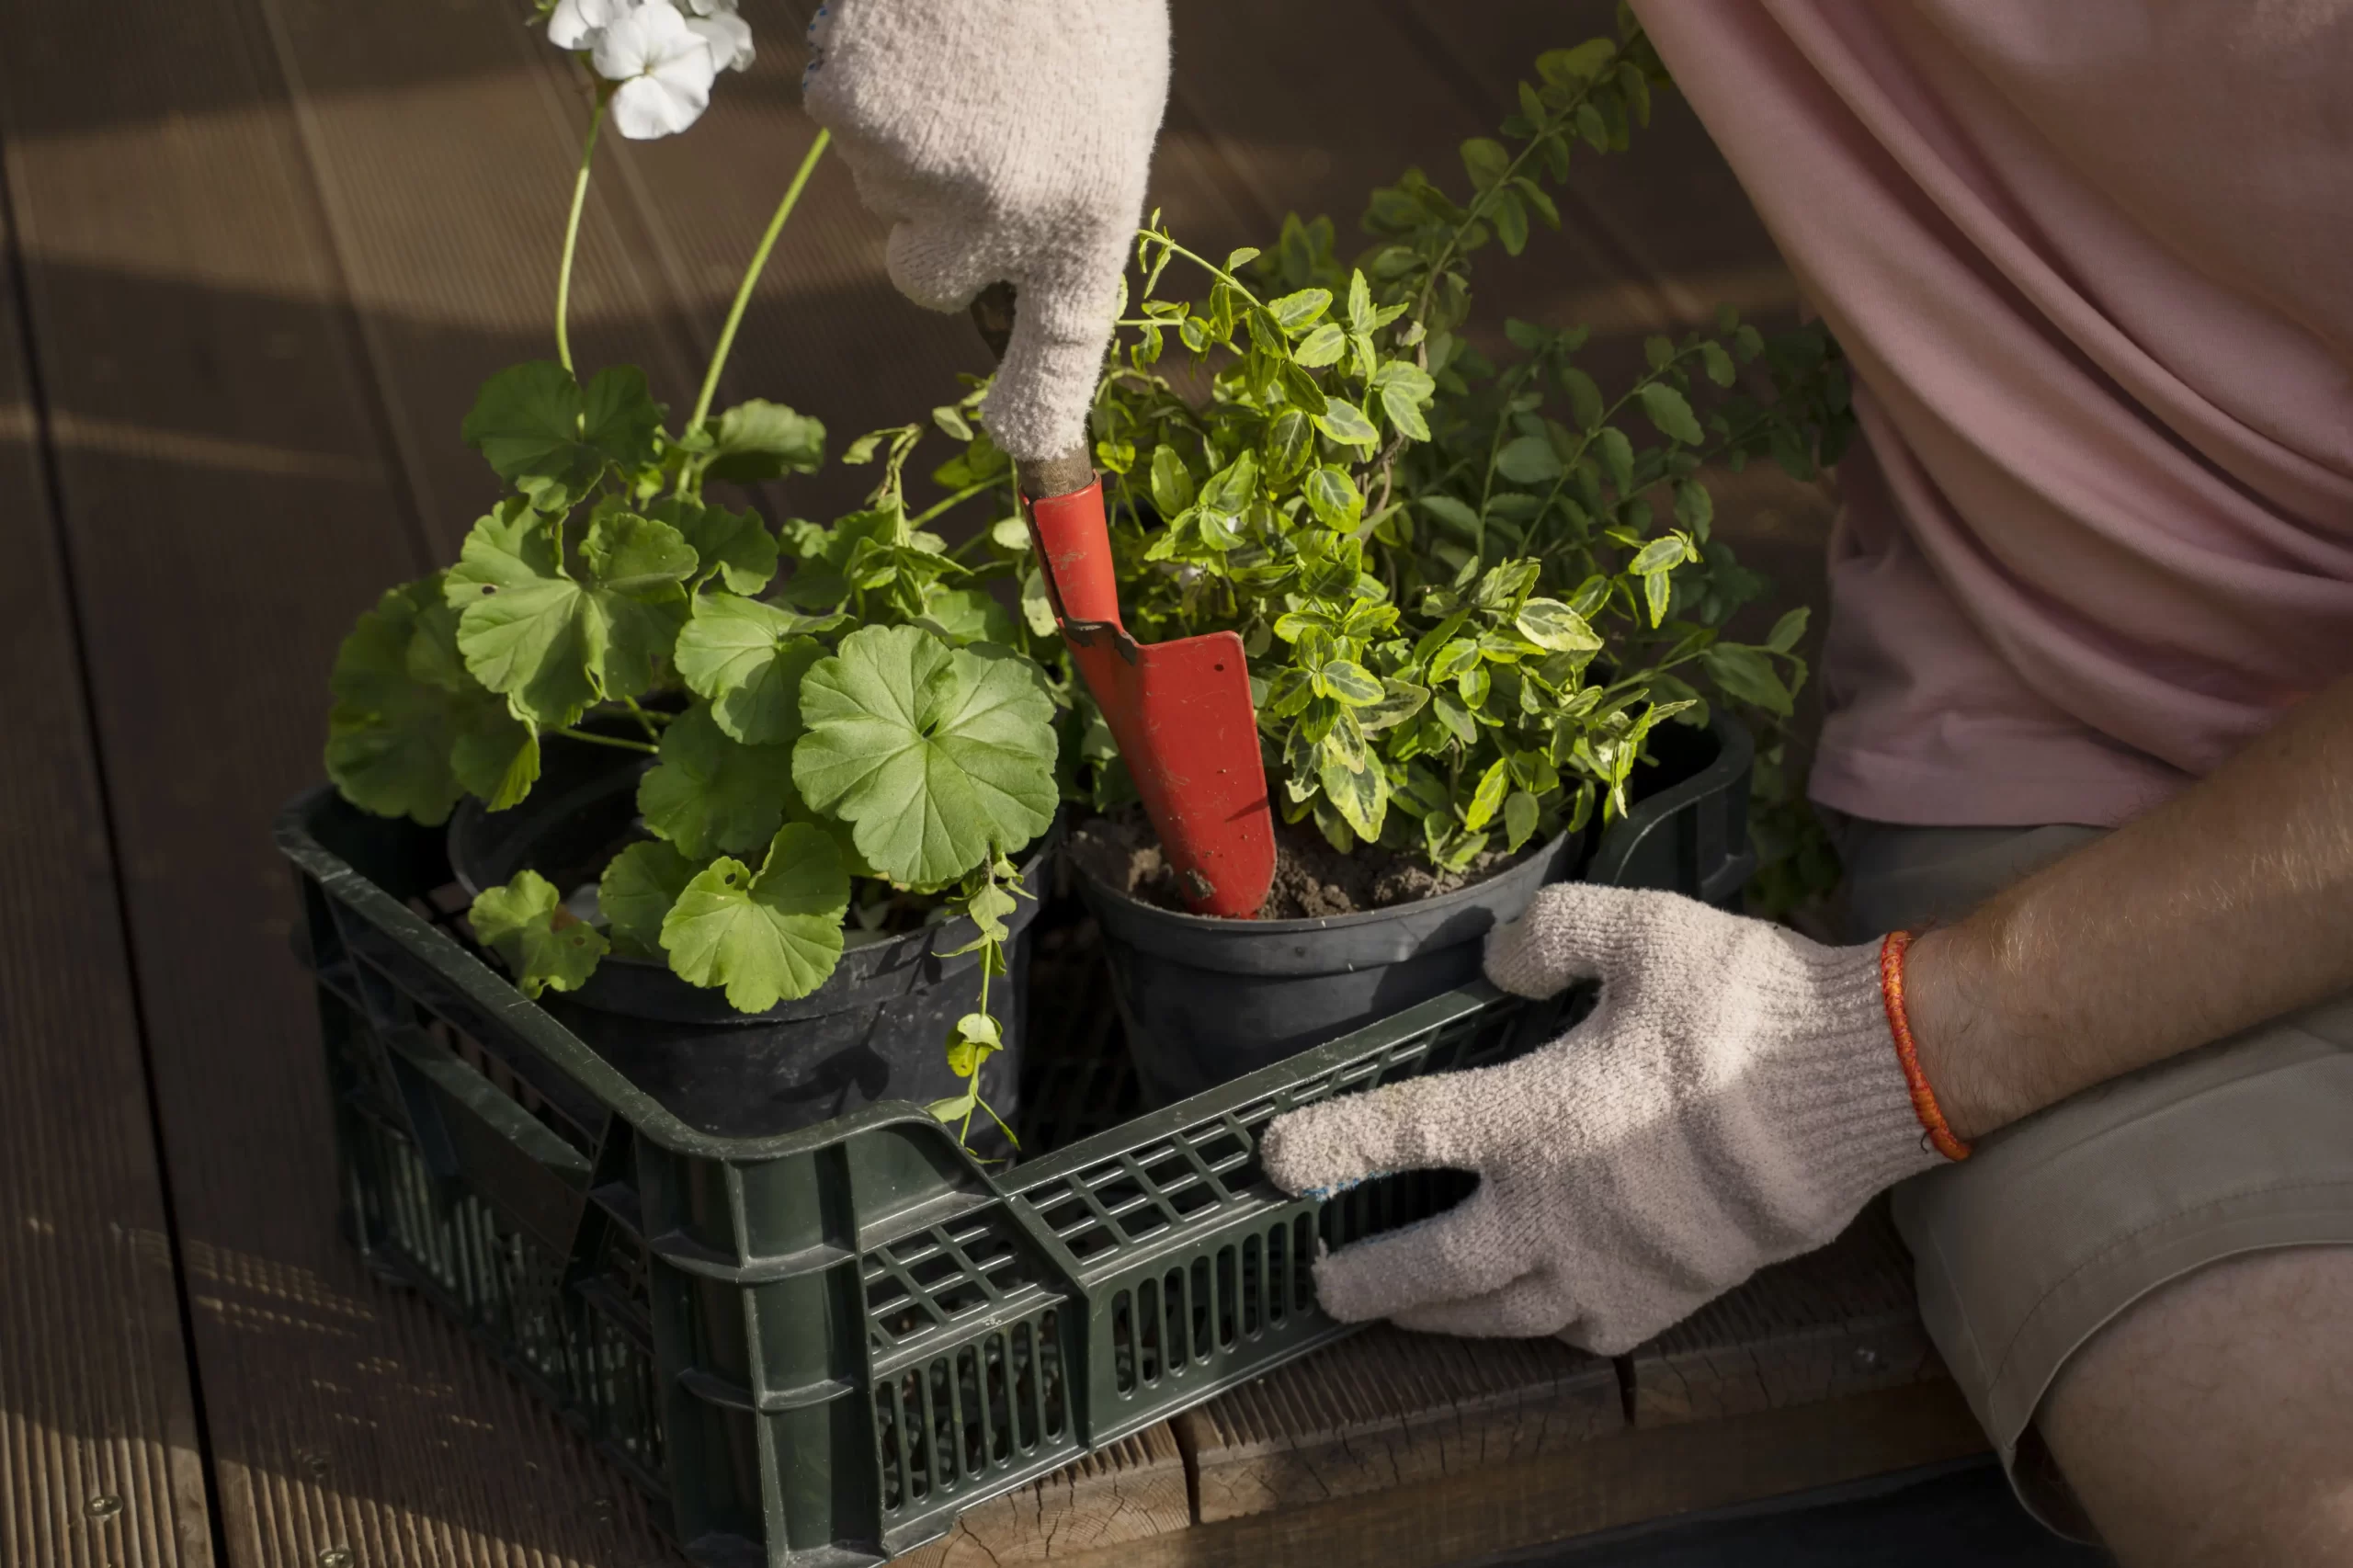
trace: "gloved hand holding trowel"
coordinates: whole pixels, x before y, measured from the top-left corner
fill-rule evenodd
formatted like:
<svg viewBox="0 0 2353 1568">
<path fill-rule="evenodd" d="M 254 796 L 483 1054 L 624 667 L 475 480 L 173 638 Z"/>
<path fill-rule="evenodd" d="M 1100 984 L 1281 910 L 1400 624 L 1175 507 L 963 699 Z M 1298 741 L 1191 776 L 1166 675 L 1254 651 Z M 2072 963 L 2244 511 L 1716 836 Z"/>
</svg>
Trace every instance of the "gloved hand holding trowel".
<svg viewBox="0 0 2353 1568">
<path fill-rule="evenodd" d="M 1275 1122 L 1261 1149 L 1274 1179 L 1300 1192 L 1426 1165 L 1476 1171 L 1480 1190 L 1439 1221 L 1336 1253 L 1317 1272 L 1333 1313 L 1481 1335 L 1560 1334 L 1599 1351 L 1625 1350 L 1770 1261 L 1821 1244 L 1893 1183 L 1932 1334 L 2006 1459 L 2037 1424 L 2095 1522 L 2129 1561 L 2165 1561 L 2166 1540 L 2224 1540 L 2212 1561 L 2281 1561 L 2353 1551 L 2351 1487 L 2353 1343 L 2295 1303 L 2353 1300 L 2352 1004 L 2353 864 L 2353 456 L 2340 257 L 2353 235 L 2353 186 L 2278 187 L 2290 172 L 2353 168 L 2329 85 L 2353 65 L 2353 11 L 2182 13 L 2112 0 L 2096 49 L 2040 11 L 1962 0 L 1654 0 L 1634 6 L 1858 369 L 1865 447 L 1848 463 L 1815 798 L 1844 814 L 1856 937 L 1940 917 L 1956 925 L 1834 948 L 1666 895 L 1560 886 L 1490 944 L 1489 975 L 1530 994 L 1597 977 L 1597 1009 L 1573 1033 L 1518 1062 L 1341 1097 Z M 1159 759 L 1142 651 L 1120 634 L 1095 499 L 1085 431 L 1167 85 L 1165 0 L 834 0 L 814 27 L 809 108 L 837 134 L 870 207 L 892 223 L 892 276 L 919 303 L 962 310 L 990 284 L 1013 284 L 1018 311 L 986 415 L 1033 500 L 1063 620 L 1165 839 L 1188 806 L 1177 751 Z M 1238 643 L 1229 670 L 1183 665 L 1182 694 L 1233 746 Z M 2270 1353 L 2200 1386 L 2193 1419 L 2147 1366 L 2207 1367 L 2253 1341 Z"/>
<path fill-rule="evenodd" d="M 1243 643 L 1230 631 L 1139 647 L 1121 628 L 1101 492 L 1092 466 L 1086 418 L 1105 358 L 1167 90 L 1168 19 L 1163 0 L 1115 0 L 1063 7 L 1033 0 L 898 0 L 824 8 L 813 24 L 806 99 L 813 115 L 835 130 L 867 205 L 893 223 L 888 256 L 892 280 L 918 304 L 961 311 L 993 290 L 978 312 L 1003 359 L 983 411 L 994 440 L 1014 459 L 1054 609 L 1082 675 L 1119 746 L 1188 904 L 1199 913 L 1245 917 L 1258 909 L 1274 874 L 1275 848 Z"/>
</svg>

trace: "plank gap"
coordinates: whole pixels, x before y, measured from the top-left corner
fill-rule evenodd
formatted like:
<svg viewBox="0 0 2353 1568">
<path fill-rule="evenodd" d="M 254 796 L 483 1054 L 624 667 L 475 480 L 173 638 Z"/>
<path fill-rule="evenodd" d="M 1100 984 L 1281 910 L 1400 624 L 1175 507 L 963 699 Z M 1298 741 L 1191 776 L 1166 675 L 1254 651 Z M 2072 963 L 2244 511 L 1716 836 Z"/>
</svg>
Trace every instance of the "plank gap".
<svg viewBox="0 0 2353 1568">
<path fill-rule="evenodd" d="M 176 1357 L 162 1372 L 166 1386 L 157 1391 L 134 1375 L 128 1394 L 140 1430 L 108 1435 L 106 1444 L 120 1452 L 109 1497 L 134 1493 L 141 1437 L 160 1436 L 168 1517 L 155 1517 L 148 1497 L 117 1528 L 140 1531 L 150 1548 L 131 1560 L 199 1568 L 228 1562 L 201 1374 L 194 1354 L 195 1326 L 159 1107 L 160 1096 L 144 1000 L 127 976 L 137 972 L 138 949 L 129 913 L 107 751 L 100 738 L 98 707 L 85 629 L 73 610 L 80 597 L 79 567 L 65 517 L 65 496 L 29 283 L 8 139 L 0 138 L 0 256 L 10 322 L 0 332 L 0 356 L 15 361 L 0 367 L 0 391 L 12 369 L 20 377 L 26 425 L 19 434 L 30 454 L 29 497 L 46 529 L 61 601 L 63 654 L 72 690 L 67 701 L 75 745 L 89 771 L 90 794 L 77 804 L 97 816 L 96 854 L 106 869 L 99 917 L 119 947 L 128 1017 L 127 1040 L 138 1083 L 139 1118 L 169 1278 Z M 176 1506 L 190 1477 L 175 1475 L 174 1384 L 187 1401 L 185 1437 L 192 1451 L 199 1520 L 191 1522 Z M 75 1498 L 54 1471 L 51 1505 L 89 1517 L 93 1498 Z M 51 1153 L 89 1154 L 89 1141 L 74 1136 Z M 136 1366 L 144 1359 L 134 1348 L 117 1346 L 119 1369 Z M 46 1373 L 75 1371 L 67 1358 L 44 1359 Z M 38 561 L 20 579 L 20 587 L 41 576 Z M 95 999 L 67 994 L 67 1006 L 89 1006 Z M 22 668 L 27 662 L 20 648 L 10 661 Z M 27 632 L 21 622 L 8 627 L 14 637 Z"/>
</svg>

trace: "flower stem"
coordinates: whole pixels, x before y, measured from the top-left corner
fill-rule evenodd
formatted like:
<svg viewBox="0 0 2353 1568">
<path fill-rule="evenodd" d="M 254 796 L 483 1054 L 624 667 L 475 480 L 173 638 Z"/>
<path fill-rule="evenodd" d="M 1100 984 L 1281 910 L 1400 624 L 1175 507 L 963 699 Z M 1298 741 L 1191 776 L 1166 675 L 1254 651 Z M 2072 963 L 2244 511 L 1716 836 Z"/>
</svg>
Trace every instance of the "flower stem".
<svg viewBox="0 0 2353 1568">
<path fill-rule="evenodd" d="M 629 711 L 644 732 L 649 740 L 658 741 L 661 733 L 653 716 L 641 707 L 632 696 L 622 699 Z"/>
<path fill-rule="evenodd" d="M 550 733 L 570 739 L 616 748 L 653 755 L 658 755 L 658 747 L 653 744 L 619 737 L 602 735 L 580 730 L 574 727 L 560 727 Z"/>
<path fill-rule="evenodd" d="M 609 99 L 600 92 L 583 148 L 564 236 L 556 301 L 555 334 L 559 360 L 567 372 L 574 368 L 568 337 L 568 306 L 580 224 L 589 185 L 592 159 L 598 133 Z"/>
<path fill-rule="evenodd" d="M 784 226 L 794 209 L 814 168 L 830 142 L 830 131 L 821 130 L 801 164 L 770 222 L 740 285 L 724 324 L 693 411 L 685 426 L 688 433 L 701 426 L 709 413 L 720 379 L 754 290 Z"/>
</svg>

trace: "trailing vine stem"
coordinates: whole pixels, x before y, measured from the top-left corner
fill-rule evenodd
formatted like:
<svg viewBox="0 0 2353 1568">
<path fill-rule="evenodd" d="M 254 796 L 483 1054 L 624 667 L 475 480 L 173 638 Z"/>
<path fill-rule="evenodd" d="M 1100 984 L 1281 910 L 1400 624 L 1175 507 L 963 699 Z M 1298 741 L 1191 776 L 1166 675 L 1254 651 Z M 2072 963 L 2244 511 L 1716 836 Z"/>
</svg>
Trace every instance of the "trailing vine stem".
<svg viewBox="0 0 2353 1568">
<path fill-rule="evenodd" d="M 1018 873 L 1006 867 L 1010 890 L 999 885 L 998 871 L 1004 860 L 993 844 L 980 870 L 977 888 L 968 879 L 962 911 L 979 928 L 976 939 L 956 952 L 977 952 L 981 981 L 976 1011 L 958 1019 L 951 1027 L 948 1050 L 952 1072 L 960 1049 L 969 1052 L 970 1072 L 963 1074 L 965 1094 L 934 1103 L 929 1109 L 941 1121 L 958 1120 L 958 1141 L 969 1147 L 970 1129 L 976 1114 L 985 1113 L 1004 1133 L 1009 1144 L 1018 1152 L 1018 1136 L 981 1094 L 980 1080 L 988 1060 L 1002 1048 L 1001 1028 L 988 1007 L 992 977 L 1008 972 L 1004 949 L 1007 932 L 1003 921 L 1017 897 L 1025 896 Z"/>
<path fill-rule="evenodd" d="M 1563 132 L 1607 74 L 1596 74 L 1556 112 L 1534 128 L 1526 142 L 1494 182 L 1475 194 L 1429 267 L 1418 295 L 1399 333 L 1419 333 L 1409 344 L 1401 336 L 1400 346 L 1415 347 L 1415 364 L 1427 373 L 1429 369 L 1429 335 L 1424 324 L 1433 301 L 1434 293 L 1448 267 L 1473 228 L 1485 220 L 1494 201 L 1513 185 L 1550 136 Z M 1378 476 L 1378 493 L 1367 508 L 1368 516 L 1385 516 L 1392 491 L 1394 464 L 1410 441 L 1401 431 L 1386 444 L 1367 469 Z M 1631 36 L 1620 47 L 1620 55 L 1633 40 Z"/>
<path fill-rule="evenodd" d="M 1405 319 L 1418 323 L 1427 318 L 1433 293 L 1447 267 L 1472 228 L 1484 219 L 1494 199 L 1511 186 L 1548 137 L 1563 131 L 1608 74 L 1597 74 L 1554 114 L 1534 128 L 1524 147 L 1512 159 L 1501 176 L 1474 197 L 1431 266 L 1415 309 Z M 1633 40 L 1631 36 L 1620 48 L 1620 56 Z M 1427 369 L 1426 338 L 1422 368 Z"/>
<path fill-rule="evenodd" d="M 1547 495 L 1541 511 L 1548 513 L 1559 498 L 1569 479 L 1577 471 L 1600 432 L 1637 400 L 1643 388 L 1663 379 L 1668 370 L 1682 362 L 1686 358 L 1701 352 L 1699 346 L 1694 345 L 1678 350 L 1665 363 L 1653 368 L 1635 381 L 1629 391 L 1606 407 L 1598 419 L 1581 433 L 1581 437 L 1573 452 L 1563 461 L 1562 474 Z"/>
</svg>

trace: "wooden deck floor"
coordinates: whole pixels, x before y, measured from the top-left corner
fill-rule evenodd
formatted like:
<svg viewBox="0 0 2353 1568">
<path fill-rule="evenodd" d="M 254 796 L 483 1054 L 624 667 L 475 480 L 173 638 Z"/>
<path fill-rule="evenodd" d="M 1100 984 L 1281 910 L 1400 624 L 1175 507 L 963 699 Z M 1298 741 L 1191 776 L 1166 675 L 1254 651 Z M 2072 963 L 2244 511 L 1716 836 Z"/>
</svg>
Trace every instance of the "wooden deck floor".
<svg viewBox="0 0 2353 1568">
<path fill-rule="evenodd" d="M 456 426 L 484 374 L 547 351 L 549 278 L 585 108 L 566 62 L 519 25 L 521 0 L 357 5 L 348 0 L 0 0 L 0 706 L 18 728 L 0 757 L 0 1563 L 9 1568 L 632 1566 L 672 1560 L 629 1486 L 423 1304 L 372 1280 L 336 1237 L 328 1114 L 306 981 L 287 954 L 291 890 L 267 840 L 270 814 L 318 774 L 326 669 L 340 635 L 383 587 L 449 558 L 489 491 Z M 933 1561 L 1057 1559 L 1120 1542 L 1124 1560 L 1280 1562 L 1357 1540 L 1356 1560 L 1429 1562 L 1942 1456 L 1975 1440 L 1918 1342 L 1898 1261 L 1866 1236 L 1843 1262 L 1810 1266 L 1711 1312 L 1630 1363 L 1446 1364 L 1383 1339 L 1202 1412 L 975 1518 Z M 1452 169 L 1454 144 L 1497 119 L 1524 58 L 1608 28 L 1607 0 L 1177 0 L 1179 75 L 1157 180 L 1171 222 L 1203 249 L 1267 238 L 1286 210 L 1356 212 L 1366 189 L 1415 161 Z M 573 320 L 585 363 L 639 362 L 673 404 L 689 396 L 742 261 L 812 132 L 797 108 L 800 18 L 784 0 L 745 0 L 762 55 L 688 137 L 608 150 L 585 231 Z M 1489 312 L 1593 324 L 1622 344 L 1729 300 L 1766 315 L 1793 305 L 1790 281 L 1688 112 L 1671 107 L 1636 157 L 1586 169 L 1568 225 L 1484 290 Z M 733 392 L 791 402 L 847 435 L 931 406 L 983 355 L 966 324 L 906 307 L 882 278 L 881 240 L 838 164 L 823 167 L 764 287 L 728 378 Z M 1819 498 L 1761 489 L 1720 523 L 1802 593 L 1819 573 Z M 842 497 L 829 478 L 790 498 L 812 512 Z"/>
</svg>

